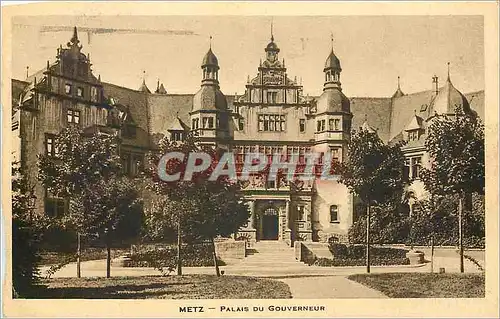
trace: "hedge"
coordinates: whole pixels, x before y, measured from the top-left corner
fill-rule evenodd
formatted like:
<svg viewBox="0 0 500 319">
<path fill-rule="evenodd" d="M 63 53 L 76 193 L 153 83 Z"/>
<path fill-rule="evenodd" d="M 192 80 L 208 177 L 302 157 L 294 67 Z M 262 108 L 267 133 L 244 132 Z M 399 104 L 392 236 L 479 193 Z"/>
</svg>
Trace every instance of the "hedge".
<svg viewBox="0 0 500 319">
<path fill-rule="evenodd" d="M 360 245 L 348 245 L 330 242 L 329 245 L 329 249 L 333 256 L 333 259 L 323 258 L 315 259 L 313 264 L 319 266 L 361 266 L 366 265 L 366 261 L 365 257 L 366 251 L 366 246 Z M 406 265 L 410 263 L 408 258 L 405 256 L 408 250 L 396 248 L 380 247 L 371 247 L 370 251 L 371 253 L 371 265 Z"/>
<path fill-rule="evenodd" d="M 165 247 L 158 249 L 136 253 L 130 256 L 131 260 L 130 267 L 152 267 L 171 271 L 176 268 L 177 262 L 177 246 L 171 246 L 169 247 Z M 197 245 L 189 245 L 182 247 L 181 253 L 182 261 L 182 266 L 187 267 L 210 266 L 214 266 L 212 248 L 211 244 L 199 244 Z M 218 258 L 218 265 L 221 266 L 226 265 L 222 260 Z"/>
</svg>

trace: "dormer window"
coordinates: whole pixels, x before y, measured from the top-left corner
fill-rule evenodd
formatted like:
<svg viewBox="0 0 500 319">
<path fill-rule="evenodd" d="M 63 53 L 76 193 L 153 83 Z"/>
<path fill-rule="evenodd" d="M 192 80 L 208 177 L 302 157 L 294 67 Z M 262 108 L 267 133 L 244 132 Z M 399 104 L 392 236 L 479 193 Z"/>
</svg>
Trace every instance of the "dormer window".
<svg viewBox="0 0 500 319">
<path fill-rule="evenodd" d="M 408 141 L 413 141 L 418 140 L 420 136 L 419 131 L 420 130 L 411 130 L 413 131 L 408 131 Z"/>
</svg>

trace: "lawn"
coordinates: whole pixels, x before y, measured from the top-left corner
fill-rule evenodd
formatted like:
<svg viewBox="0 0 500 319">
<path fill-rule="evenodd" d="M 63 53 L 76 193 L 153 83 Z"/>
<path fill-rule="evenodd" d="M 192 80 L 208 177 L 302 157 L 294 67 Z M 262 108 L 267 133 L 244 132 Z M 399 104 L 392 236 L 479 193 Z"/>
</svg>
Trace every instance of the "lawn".
<svg viewBox="0 0 500 319">
<path fill-rule="evenodd" d="M 379 291 L 392 298 L 483 298 L 485 295 L 485 279 L 484 274 L 471 274 L 449 273 L 445 274 L 427 273 L 386 273 L 384 274 L 359 274 L 349 276 L 348 279 L 355 281 Z"/>
<path fill-rule="evenodd" d="M 47 279 L 42 281 L 43 286 L 34 292 L 35 298 L 99 299 L 268 299 L 291 298 L 291 293 L 288 285 L 279 281 L 259 278 L 234 276 L 223 276 L 219 277 L 212 275 L 186 275 L 184 276 L 158 276 L 136 277 L 113 277 L 108 279 L 100 278 L 63 278 Z"/>
</svg>

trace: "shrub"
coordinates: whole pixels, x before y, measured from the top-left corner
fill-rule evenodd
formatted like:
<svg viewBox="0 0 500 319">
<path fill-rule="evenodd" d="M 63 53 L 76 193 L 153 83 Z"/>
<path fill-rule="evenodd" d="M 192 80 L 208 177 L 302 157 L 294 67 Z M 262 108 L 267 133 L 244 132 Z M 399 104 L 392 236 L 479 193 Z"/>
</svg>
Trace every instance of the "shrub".
<svg viewBox="0 0 500 319">
<path fill-rule="evenodd" d="M 333 259 L 323 258 L 316 259 L 309 263 L 319 266 L 362 266 L 366 264 L 365 258 L 366 250 L 366 246 L 362 245 L 348 245 L 331 242 L 329 244 L 329 249 L 333 256 Z M 409 264 L 409 260 L 406 256 L 407 250 L 403 249 L 386 247 L 371 247 L 371 265 L 404 265 Z"/>
<path fill-rule="evenodd" d="M 151 250 L 134 254 L 131 257 L 131 267 L 152 267 L 164 273 L 173 271 L 176 267 L 177 263 L 177 246 L 171 246 L 169 247 L 164 247 L 160 249 Z M 185 267 L 214 266 L 213 259 L 212 248 L 210 244 L 199 244 L 197 245 L 187 245 L 182 248 L 182 265 Z M 217 263 L 220 266 L 226 265 L 222 260 L 218 259 Z"/>
<path fill-rule="evenodd" d="M 39 278 L 38 265 L 40 258 L 38 252 L 38 239 L 33 227 L 32 227 L 26 222 L 15 217 L 12 222 L 12 244 L 13 248 L 12 255 L 12 277 L 13 281 L 14 297 L 24 297 L 30 294 L 32 288 Z"/>
</svg>

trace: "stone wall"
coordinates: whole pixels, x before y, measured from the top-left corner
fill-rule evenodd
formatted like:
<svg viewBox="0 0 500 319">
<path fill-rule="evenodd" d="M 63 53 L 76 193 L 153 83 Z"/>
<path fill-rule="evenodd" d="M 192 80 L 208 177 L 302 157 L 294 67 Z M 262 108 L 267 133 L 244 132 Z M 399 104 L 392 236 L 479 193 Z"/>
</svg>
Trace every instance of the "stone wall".
<svg viewBox="0 0 500 319">
<path fill-rule="evenodd" d="M 246 246 L 245 241 L 237 241 L 230 240 L 226 241 L 216 242 L 216 253 L 219 258 L 223 260 L 234 259 L 241 259 L 245 258 L 246 254 Z"/>
</svg>

